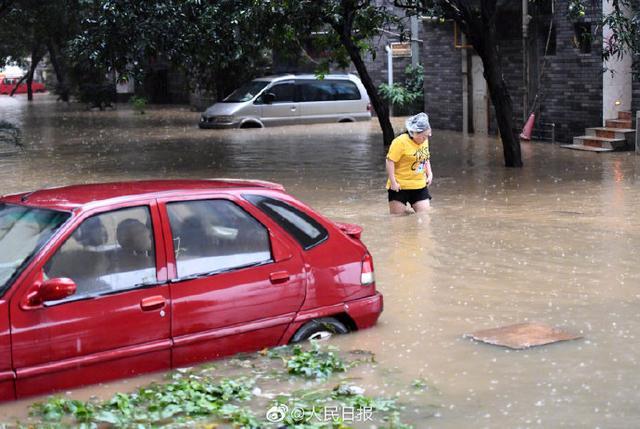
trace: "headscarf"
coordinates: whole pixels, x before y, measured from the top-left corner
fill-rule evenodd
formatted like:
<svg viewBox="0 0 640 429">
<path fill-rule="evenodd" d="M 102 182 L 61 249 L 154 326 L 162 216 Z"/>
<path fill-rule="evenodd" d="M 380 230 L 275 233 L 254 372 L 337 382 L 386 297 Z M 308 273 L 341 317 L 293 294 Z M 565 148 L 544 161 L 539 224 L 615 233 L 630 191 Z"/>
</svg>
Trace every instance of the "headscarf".
<svg viewBox="0 0 640 429">
<path fill-rule="evenodd" d="M 407 130 L 410 135 L 423 132 L 431 128 L 429 123 L 429 119 L 427 114 L 423 112 L 418 114 L 410 117 L 406 119 L 405 125 Z"/>
</svg>

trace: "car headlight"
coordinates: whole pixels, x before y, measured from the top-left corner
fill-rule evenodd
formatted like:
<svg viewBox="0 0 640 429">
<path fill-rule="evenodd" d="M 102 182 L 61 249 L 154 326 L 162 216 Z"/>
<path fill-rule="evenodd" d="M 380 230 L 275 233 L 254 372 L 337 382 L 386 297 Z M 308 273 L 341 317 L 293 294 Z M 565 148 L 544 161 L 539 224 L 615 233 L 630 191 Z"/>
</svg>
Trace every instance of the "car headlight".
<svg viewBox="0 0 640 429">
<path fill-rule="evenodd" d="M 213 118 L 217 123 L 228 123 L 233 122 L 234 118 L 235 117 L 231 116 L 227 115 L 228 116 L 217 116 Z"/>
</svg>

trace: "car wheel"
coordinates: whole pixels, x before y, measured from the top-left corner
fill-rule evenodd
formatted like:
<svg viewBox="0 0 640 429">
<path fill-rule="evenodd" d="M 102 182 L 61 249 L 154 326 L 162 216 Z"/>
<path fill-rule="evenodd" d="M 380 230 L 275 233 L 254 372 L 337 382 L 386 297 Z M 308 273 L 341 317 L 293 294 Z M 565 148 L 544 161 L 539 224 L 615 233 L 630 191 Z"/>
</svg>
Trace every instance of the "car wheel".
<svg viewBox="0 0 640 429">
<path fill-rule="evenodd" d="M 290 342 L 293 343 L 297 343 L 308 340 L 314 340 L 319 341 L 326 340 L 337 334 L 345 334 L 349 332 L 348 328 L 343 323 L 332 317 L 322 318 L 313 320 L 304 325 L 295 333 Z"/>
<path fill-rule="evenodd" d="M 242 129 L 250 129 L 263 128 L 257 123 L 252 121 L 248 121 L 241 124 L 240 127 Z"/>
</svg>

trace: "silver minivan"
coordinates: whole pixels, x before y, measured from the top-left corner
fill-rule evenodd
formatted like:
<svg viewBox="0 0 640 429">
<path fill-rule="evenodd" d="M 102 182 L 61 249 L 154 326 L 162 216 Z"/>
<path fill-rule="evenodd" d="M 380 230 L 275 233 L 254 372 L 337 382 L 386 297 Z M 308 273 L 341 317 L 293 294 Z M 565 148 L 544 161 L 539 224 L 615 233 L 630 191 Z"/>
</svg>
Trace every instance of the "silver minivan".
<svg viewBox="0 0 640 429">
<path fill-rule="evenodd" d="M 335 74 L 325 75 L 323 80 L 311 75 L 284 75 L 258 78 L 240 87 L 222 101 L 210 106 L 202 115 L 199 124 L 200 128 L 255 128 L 268 126 L 325 122 L 351 122 L 371 119 L 371 107 L 369 98 L 359 78 L 351 74 Z"/>
</svg>

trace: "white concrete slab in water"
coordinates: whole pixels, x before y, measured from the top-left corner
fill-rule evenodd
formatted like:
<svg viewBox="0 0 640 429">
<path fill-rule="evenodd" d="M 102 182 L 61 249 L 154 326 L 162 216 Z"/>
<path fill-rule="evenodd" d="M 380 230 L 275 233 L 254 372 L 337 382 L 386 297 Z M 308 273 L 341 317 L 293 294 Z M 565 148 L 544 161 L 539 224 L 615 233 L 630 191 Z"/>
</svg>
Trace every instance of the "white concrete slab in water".
<svg viewBox="0 0 640 429">
<path fill-rule="evenodd" d="M 507 347 L 513 349 L 525 349 L 531 347 L 544 345 L 562 341 L 572 340 L 582 338 L 582 336 L 573 334 L 564 330 L 539 323 L 522 323 L 496 328 L 477 331 L 469 334 L 465 334 L 465 337 L 489 344 Z"/>
</svg>

